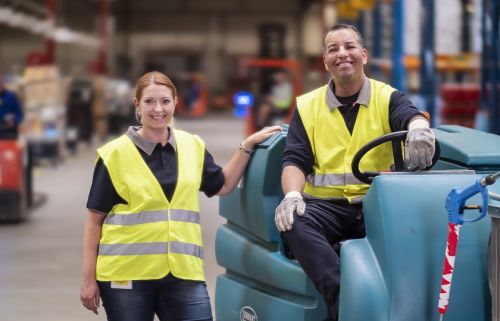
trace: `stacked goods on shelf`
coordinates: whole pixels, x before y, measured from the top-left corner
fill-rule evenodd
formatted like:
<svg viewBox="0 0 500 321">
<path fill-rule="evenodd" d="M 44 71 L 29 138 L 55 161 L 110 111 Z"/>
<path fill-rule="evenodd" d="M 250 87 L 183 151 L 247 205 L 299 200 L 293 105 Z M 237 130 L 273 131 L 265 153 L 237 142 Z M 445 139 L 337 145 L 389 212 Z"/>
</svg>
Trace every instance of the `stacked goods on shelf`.
<svg viewBox="0 0 500 321">
<path fill-rule="evenodd" d="M 453 83 L 441 85 L 440 92 L 443 104 L 441 109 L 442 123 L 445 124 L 454 124 L 472 128 L 474 128 L 476 114 L 479 108 L 480 92 L 480 87 L 478 84 L 466 83 L 463 84 Z"/>
<path fill-rule="evenodd" d="M 23 78 L 23 100 L 25 112 L 25 118 L 23 126 L 23 135 L 28 142 L 35 162 L 41 159 L 48 159 L 56 162 L 64 154 L 64 130 L 65 124 L 64 117 L 65 109 L 62 103 L 62 82 L 57 67 L 52 65 L 45 65 L 43 66 L 28 66 L 25 70 Z"/>
</svg>

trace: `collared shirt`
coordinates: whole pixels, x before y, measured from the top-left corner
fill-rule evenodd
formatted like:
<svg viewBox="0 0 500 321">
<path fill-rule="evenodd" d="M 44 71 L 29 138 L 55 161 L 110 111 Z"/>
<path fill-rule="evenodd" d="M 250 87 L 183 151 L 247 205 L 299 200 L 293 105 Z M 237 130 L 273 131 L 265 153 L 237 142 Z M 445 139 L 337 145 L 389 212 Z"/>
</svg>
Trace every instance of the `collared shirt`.
<svg viewBox="0 0 500 321">
<path fill-rule="evenodd" d="M 160 184 L 166 197 L 170 201 L 173 195 L 177 183 L 178 173 L 178 165 L 176 151 L 176 143 L 173 131 L 169 127 L 169 141 L 163 146 L 158 143 L 147 140 L 140 136 L 137 132 L 141 127 L 130 127 L 126 134 L 131 139 L 147 165 L 150 169 Z M 119 195 L 113 185 L 107 169 L 102 160 L 98 159 L 94 171 L 93 179 L 87 203 L 87 208 L 102 213 L 108 213 L 117 203 L 127 203 Z M 214 162 L 213 158 L 209 152 L 205 150 L 202 180 L 200 191 L 204 192 L 208 197 L 215 195 L 222 187 L 224 183 L 224 176 L 221 167 Z"/>
<path fill-rule="evenodd" d="M 361 88 L 359 92 L 355 94 L 356 98 L 354 101 L 358 106 L 361 105 L 368 106 L 371 96 L 371 87 L 369 78 L 365 77 L 364 81 Z M 335 89 L 335 85 L 332 78 L 330 80 L 327 87 L 331 90 L 327 90 L 326 95 L 326 102 L 331 111 L 336 108 L 340 107 L 344 105 L 340 100 L 346 97 L 339 97 L 334 94 Z"/>
<path fill-rule="evenodd" d="M 310 143 L 299 113 L 296 108 L 291 119 L 287 135 L 287 144 L 283 158 L 283 167 L 290 165 L 295 166 L 302 170 L 305 176 L 313 172 L 314 156 Z M 371 95 L 371 88 L 369 80 L 366 76 L 364 82 L 359 92 L 355 95 L 347 97 L 337 97 L 334 93 L 335 87 L 332 78 L 329 82 L 329 89 L 326 93 L 326 102 L 330 110 L 337 108 L 342 115 L 351 134 L 354 127 L 360 105 L 368 106 Z M 394 91 L 391 95 L 389 103 L 389 121 L 392 131 L 406 130 L 409 120 L 414 117 L 421 114 L 406 95 L 399 91 Z M 351 107 L 347 106 L 352 103 Z"/>
</svg>

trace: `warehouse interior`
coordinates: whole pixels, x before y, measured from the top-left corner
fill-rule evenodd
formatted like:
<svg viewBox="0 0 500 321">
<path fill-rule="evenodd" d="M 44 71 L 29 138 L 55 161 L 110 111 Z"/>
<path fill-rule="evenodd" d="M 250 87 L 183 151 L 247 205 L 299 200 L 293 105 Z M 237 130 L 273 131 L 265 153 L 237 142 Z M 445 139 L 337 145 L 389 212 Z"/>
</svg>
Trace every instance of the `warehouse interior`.
<svg viewBox="0 0 500 321">
<path fill-rule="evenodd" d="M 82 238 L 87 199 L 98 147 L 137 124 L 132 100 L 137 79 L 146 72 L 156 70 L 167 74 L 176 84 L 181 99 L 176 111 L 176 127 L 201 136 L 218 164 L 226 164 L 244 137 L 255 130 L 251 111 L 239 109 L 237 96 L 248 93 L 256 100 L 268 90 L 274 73 L 285 70 L 297 96 L 325 84 L 330 78 L 322 63 L 322 36 L 337 22 L 355 24 L 363 35 L 368 53 L 367 76 L 386 82 L 409 95 L 416 107 L 429 114 L 432 127 L 445 124 L 458 125 L 500 135 L 500 92 L 491 89 L 500 87 L 500 0 L 220 0 L 141 0 L 0 0 L 0 73 L 4 86 L 19 97 L 24 116 L 17 139 L 0 140 L 0 148 L 19 148 L 22 161 L 18 170 L 23 190 L 21 197 L 0 191 L 0 216 L 13 210 L 15 216 L 0 223 L 0 320 L 73 320 L 106 320 L 103 309 L 97 317 L 82 307 L 79 298 Z M 223 271 L 213 254 L 216 228 L 225 221 L 218 213 L 218 198 L 201 197 L 203 235 L 206 252 L 206 274 L 210 298 L 214 298 L 216 277 Z"/>
</svg>

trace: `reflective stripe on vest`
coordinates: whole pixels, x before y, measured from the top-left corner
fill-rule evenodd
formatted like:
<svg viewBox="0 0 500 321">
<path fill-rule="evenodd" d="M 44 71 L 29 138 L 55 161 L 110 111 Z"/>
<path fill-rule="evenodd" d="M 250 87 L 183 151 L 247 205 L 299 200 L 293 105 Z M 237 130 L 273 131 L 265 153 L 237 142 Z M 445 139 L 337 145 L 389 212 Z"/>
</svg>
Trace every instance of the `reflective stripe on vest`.
<svg viewBox="0 0 500 321">
<path fill-rule="evenodd" d="M 101 244 L 99 247 L 99 255 L 139 255 L 162 254 L 168 254 L 168 242 L 158 242 L 154 243 L 142 243 L 120 244 Z M 195 256 L 201 259 L 204 258 L 203 248 L 193 244 L 177 242 L 170 242 L 170 253 L 185 254 Z"/>
<path fill-rule="evenodd" d="M 140 224 L 163 221 L 168 221 L 168 210 L 161 210 L 159 211 L 146 211 L 138 213 L 130 214 L 108 214 L 104 221 L 104 224 L 119 225 L 133 225 Z M 193 223 L 200 224 L 200 216 L 198 212 L 191 211 L 185 210 L 171 210 L 171 215 L 170 220 L 174 221 L 189 222 Z"/>
<path fill-rule="evenodd" d="M 98 153 L 107 169 L 114 187 L 125 203 L 116 204 L 104 220 L 97 259 L 96 278 L 101 281 L 159 279 L 170 273 L 179 278 L 195 280 L 204 280 L 203 263 L 203 248 L 201 232 L 198 196 L 203 168 L 205 145 L 198 137 L 179 130 L 174 130 L 178 163 L 178 180 L 171 202 L 167 200 L 160 185 L 131 140 L 125 135 L 112 141 L 99 149 Z"/>
<path fill-rule="evenodd" d="M 351 166 L 352 160 L 356 152 L 367 143 L 373 139 L 391 131 L 389 120 L 389 99 L 395 89 L 383 83 L 369 79 L 363 86 L 370 85 L 370 98 L 368 106 L 360 105 L 353 131 L 350 133 L 338 108 L 329 109 L 326 100 L 328 85 L 319 88 L 297 98 L 298 110 L 314 154 L 313 173 L 307 177 L 303 193 L 314 198 L 331 199 L 346 199 L 350 202 L 357 202 L 366 192 L 369 186 L 359 181 L 353 176 Z M 383 144 L 365 155 L 360 163 L 360 171 L 380 171 L 387 170 L 392 162 L 392 149 L 390 144 Z"/>
<path fill-rule="evenodd" d="M 306 181 L 315 186 L 319 186 L 350 185 L 361 185 L 365 184 L 356 178 L 353 174 L 349 173 L 339 174 L 322 174 L 324 175 L 312 173 L 307 176 Z"/>
<path fill-rule="evenodd" d="M 352 204 L 357 203 L 361 203 L 363 196 L 356 196 L 358 197 L 353 197 L 349 199 L 349 202 Z M 344 197 L 322 197 L 322 199 L 327 200 L 341 200 L 345 201 L 347 199 Z M 302 193 L 305 199 L 316 199 L 319 197 L 311 195 L 304 192 Z"/>
</svg>

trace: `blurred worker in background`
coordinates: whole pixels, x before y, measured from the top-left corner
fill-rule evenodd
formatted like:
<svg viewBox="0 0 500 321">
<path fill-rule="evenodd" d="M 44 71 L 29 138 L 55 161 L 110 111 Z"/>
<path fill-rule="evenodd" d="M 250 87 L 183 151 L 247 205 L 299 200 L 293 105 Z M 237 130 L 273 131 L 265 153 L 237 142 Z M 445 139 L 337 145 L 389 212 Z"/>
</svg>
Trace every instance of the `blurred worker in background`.
<svg viewBox="0 0 500 321">
<path fill-rule="evenodd" d="M 273 105 L 268 97 L 261 97 L 256 100 L 254 107 L 250 110 L 253 114 L 254 126 L 256 131 L 268 126 L 272 125 L 273 121 L 272 117 L 273 109 Z"/>
<path fill-rule="evenodd" d="M 201 84 L 199 78 L 196 76 L 191 76 L 187 81 L 187 85 L 186 92 L 184 96 L 185 110 L 187 113 L 192 112 L 195 108 L 196 105 L 201 97 Z"/>
<path fill-rule="evenodd" d="M 283 122 L 288 114 L 289 109 L 291 106 L 294 96 L 293 86 L 290 80 L 287 72 L 283 70 L 279 70 L 274 73 L 272 77 L 273 81 L 269 98 L 273 108 L 273 116 L 276 121 Z"/>
<path fill-rule="evenodd" d="M 289 78 L 288 73 L 284 70 L 276 70 L 271 77 L 271 85 L 268 90 L 261 95 L 256 101 L 252 110 L 255 130 L 259 130 L 267 126 L 274 125 L 279 125 L 287 121 L 288 113 L 294 98 L 293 86 Z"/>
<path fill-rule="evenodd" d="M 16 93 L 6 89 L 4 85 L 3 76 L 0 75 L 0 139 L 17 139 L 19 130 L 19 126 L 23 119 L 23 112 L 21 104 L 16 94 Z"/>
<path fill-rule="evenodd" d="M 328 306 L 332 320 L 337 320 L 340 276 L 339 256 L 333 247 L 344 239 L 365 237 L 364 220 L 361 201 L 369 187 L 354 177 L 351 170 L 351 162 L 354 155 L 360 148 L 373 139 L 393 131 L 408 130 L 405 148 L 405 162 L 408 167 L 423 169 L 431 165 L 434 150 L 435 138 L 427 120 L 413 105 L 407 96 L 386 84 L 367 78 L 364 72 L 364 66 L 367 62 L 368 54 L 359 31 L 354 26 L 341 24 L 333 27 L 324 37 L 323 60 L 326 69 L 332 77 L 328 84 L 297 98 L 297 108 L 290 123 L 283 160 L 282 185 L 285 197 L 275 211 L 276 224 L 291 252 L 322 295 Z M 361 164 L 361 171 L 379 171 L 388 169 L 393 161 L 391 145 L 386 143 L 365 156 Z"/>
<path fill-rule="evenodd" d="M 178 101 L 176 87 L 167 76 L 159 72 L 148 72 L 137 81 L 134 101 L 137 117 L 142 126 L 130 127 L 126 134 L 97 149 L 98 156 L 87 206 L 88 214 L 84 233 L 83 256 L 83 278 L 80 293 L 82 305 L 96 313 L 102 299 L 108 320 L 130 321 L 153 320 L 155 314 L 162 320 L 212 320 L 211 308 L 206 287 L 203 268 L 203 252 L 198 194 L 200 190 L 208 196 L 229 194 L 233 190 L 243 174 L 255 145 L 280 130 L 279 126 L 266 128 L 246 138 L 227 165 L 223 168 L 216 164 L 199 137 L 173 127 L 173 114 Z"/>
</svg>

